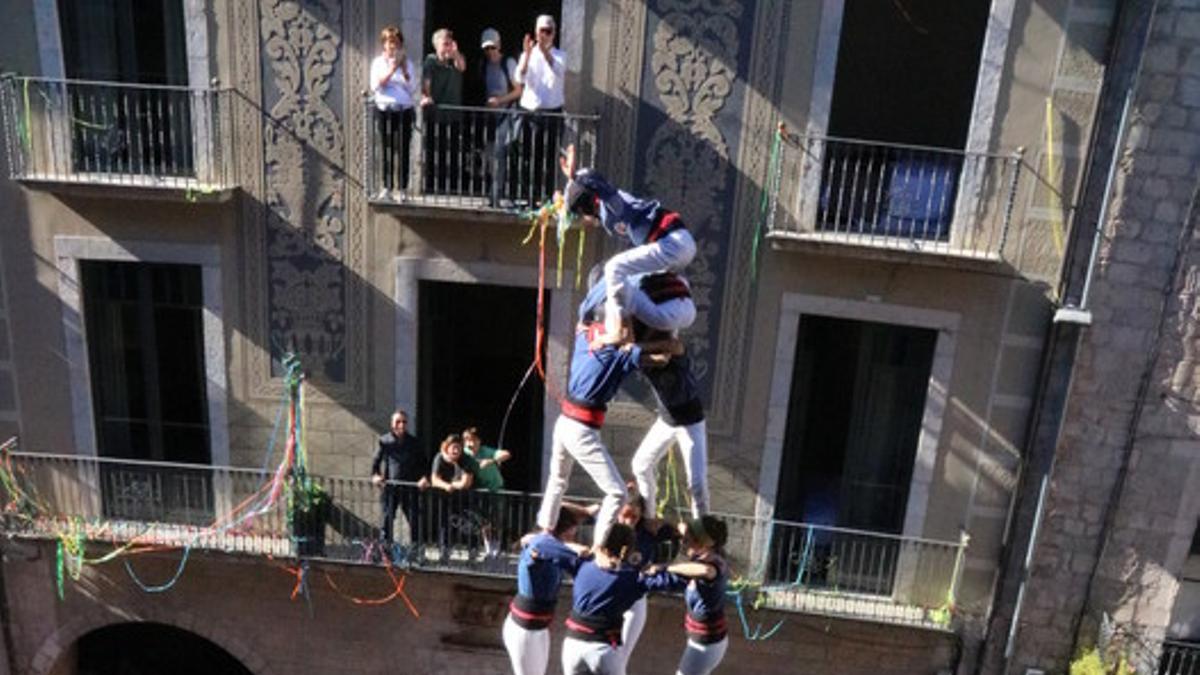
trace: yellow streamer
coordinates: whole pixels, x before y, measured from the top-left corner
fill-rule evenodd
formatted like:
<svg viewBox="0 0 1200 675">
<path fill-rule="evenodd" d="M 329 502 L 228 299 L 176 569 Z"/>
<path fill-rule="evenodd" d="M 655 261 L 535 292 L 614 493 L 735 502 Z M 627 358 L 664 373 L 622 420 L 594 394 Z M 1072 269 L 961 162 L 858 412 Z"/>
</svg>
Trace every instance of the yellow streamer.
<svg viewBox="0 0 1200 675">
<path fill-rule="evenodd" d="M 1045 113 L 1046 143 L 1048 180 L 1051 184 L 1052 199 L 1056 202 L 1052 210 L 1052 234 L 1056 252 L 1060 256 L 1064 254 L 1064 238 L 1062 211 L 1063 207 L 1061 178 L 1057 166 L 1054 147 L 1054 116 L 1052 100 L 1048 96 L 1046 100 Z"/>
</svg>

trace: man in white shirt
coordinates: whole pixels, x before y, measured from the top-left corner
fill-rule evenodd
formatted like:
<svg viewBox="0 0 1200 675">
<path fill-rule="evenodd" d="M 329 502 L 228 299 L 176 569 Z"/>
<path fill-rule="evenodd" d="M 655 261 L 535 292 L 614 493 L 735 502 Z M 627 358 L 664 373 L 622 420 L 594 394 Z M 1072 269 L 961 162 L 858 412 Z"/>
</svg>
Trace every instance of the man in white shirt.
<svg viewBox="0 0 1200 675">
<path fill-rule="evenodd" d="M 377 199 L 402 200 L 407 185 L 409 162 L 409 146 L 419 81 L 412 61 L 405 55 L 403 35 L 398 27 L 388 25 L 380 33 L 381 53 L 371 62 L 369 82 L 376 108 L 376 121 L 380 142 L 380 163 L 382 187 Z"/>
<path fill-rule="evenodd" d="M 524 36 L 523 52 L 517 66 L 516 81 L 524 86 L 518 105 L 528 113 L 522 131 L 522 155 L 529 164 L 529 174 L 532 184 L 528 186 L 530 202 L 535 203 L 550 196 L 555 189 L 558 147 L 563 124 L 564 87 L 566 72 L 566 54 L 554 46 L 557 25 L 551 15 L 540 15 L 536 21 L 536 39 L 528 34 Z"/>
</svg>

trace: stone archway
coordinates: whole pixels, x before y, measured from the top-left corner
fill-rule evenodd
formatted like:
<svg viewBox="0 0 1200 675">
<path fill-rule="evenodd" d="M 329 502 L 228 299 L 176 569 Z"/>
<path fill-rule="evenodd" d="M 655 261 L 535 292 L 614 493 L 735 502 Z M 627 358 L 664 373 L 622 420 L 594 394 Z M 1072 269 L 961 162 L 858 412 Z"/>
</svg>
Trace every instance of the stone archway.
<svg viewBox="0 0 1200 675">
<path fill-rule="evenodd" d="M 121 627 L 136 626 L 154 626 L 156 631 L 170 631 L 184 639 L 193 639 L 220 653 L 251 675 L 274 675 L 274 669 L 246 643 L 230 632 L 201 625 L 183 625 L 191 622 L 179 622 L 177 617 L 161 617 L 152 612 L 121 615 L 91 612 L 79 616 L 63 625 L 43 642 L 30 664 L 29 673 L 33 675 L 74 675 L 76 669 L 69 661 L 76 653 L 81 641 L 88 636 L 106 631 L 119 631 Z"/>
</svg>

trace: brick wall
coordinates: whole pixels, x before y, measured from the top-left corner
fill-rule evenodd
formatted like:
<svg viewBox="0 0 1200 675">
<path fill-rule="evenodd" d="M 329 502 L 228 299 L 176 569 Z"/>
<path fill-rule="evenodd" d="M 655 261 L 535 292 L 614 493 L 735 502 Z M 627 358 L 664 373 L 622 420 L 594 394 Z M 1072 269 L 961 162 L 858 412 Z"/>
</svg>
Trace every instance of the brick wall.
<svg viewBox="0 0 1200 675">
<path fill-rule="evenodd" d="M 80 636 L 98 627 L 125 621 L 156 621 L 189 630 L 221 646 L 257 675 L 354 674 L 391 672 L 500 674 L 511 672 L 499 633 L 513 581 L 421 572 L 407 577 L 405 589 L 422 616 L 414 618 L 399 600 L 380 606 L 356 606 L 331 589 L 326 574 L 347 594 L 377 598 L 389 592 L 390 584 L 384 569 L 312 563 L 308 576 L 312 608 L 302 597 L 289 599 L 296 579 L 274 563 L 259 559 L 212 553 L 194 553 L 178 583 L 165 594 L 140 591 L 119 562 L 87 567 L 79 582 L 67 582 L 65 600 L 56 600 L 54 546 L 49 542 L 6 542 L 5 575 L 19 674 L 72 673 L 54 667 Z M 753 642 L 743 638 L 736 614 L 730 617 L 735 633 L 720 672 L 931 675 L 953 666 L 957 639 L 945 633 L 764 611 L 749 613 L 752 627 L 760 621 L 767 630 L 783 618 L 783 627 L 770 640 Z M 635 654 L 630 673 L 672 673 L 684 643 L 681 621 L 682 602 L 666 596 L 652 600 L 646 630 Z M 133 568 L 146 584 L 160 583 L 174 575 L 180 557 L 172 552 L 130 558 Z M 551 672 L 556 672 L 561 631 L 556 628 Z"/>
</svg>

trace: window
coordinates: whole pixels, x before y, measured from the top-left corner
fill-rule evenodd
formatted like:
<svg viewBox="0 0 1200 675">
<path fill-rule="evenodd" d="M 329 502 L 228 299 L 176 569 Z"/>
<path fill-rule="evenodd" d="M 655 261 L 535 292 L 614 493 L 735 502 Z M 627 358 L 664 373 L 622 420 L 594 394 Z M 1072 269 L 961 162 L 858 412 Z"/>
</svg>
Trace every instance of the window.
<svg viewBox="0 0 1200 675">
<path fill-rule="evenodd" d="M 201 272 L 199 266 L 86 260 L 79 262 L 98 455 L 102 457 L 202 465 L 210 463 L 208 406 L 204 359 Z M 185 467 L 150 467 L 103 463 L 101 469 L 105 511 L 111 517 L 168 522 L 205 523 L 212 518 L 212 488 L 207 469 L 190 470 Z"/>
<path fill-rule="evenodd" d="M 776 493 L 775 516 L 779 521 L 771 537 L 770 577 L 866 593 L 890 595 L 902 554 L 898 541 L 853 532 L 859 530 L 895 534 L 902 532 L 937 335 L 930 329 L 807 315 L 800 318 L 782 461 Z"/>
<path fill-rule="evenodd" d="M 181 0 L 60 0 L 58 4 L 66 78 L 65 104 L 69 122 L 73 167 L 76 172 L 179 176 L 191 175 L 194 163 L 192 141 L 191 96 L 186 87 L 188 83 L 184 20 Z"/>
<path fill-rule="evenodd" d="M 502 469 L 507 490 L 540 491 L 544 387 L 537 375 L 530 377 L 518 395 L 517 389 L 532 360 L 536 334 L 537 290 L 530 288 L 431 281 L 419 282 L 419 368 L 418 423 L 421 439 L 431 450 L 448 434 L 457 433 L 470 426 L 478 427 L 485 445 L 496 446 L 510 400 L 514 402 L 504 430 L 504 444 L 514 457 Z"/>
<path fill-rule="evenodd" d="M 943 241 L 948 239 L 964 157 L 961 151 L 966 145 L 989 9 L 990 0 L 961 0 L 949 3 L 938 0 L 845 0 L 828 130 L 825 144 L 817 218 L 817 230 L 871 234 Z"/>
</svg>

